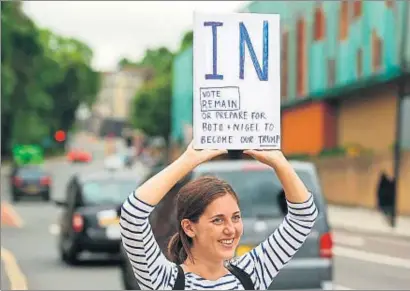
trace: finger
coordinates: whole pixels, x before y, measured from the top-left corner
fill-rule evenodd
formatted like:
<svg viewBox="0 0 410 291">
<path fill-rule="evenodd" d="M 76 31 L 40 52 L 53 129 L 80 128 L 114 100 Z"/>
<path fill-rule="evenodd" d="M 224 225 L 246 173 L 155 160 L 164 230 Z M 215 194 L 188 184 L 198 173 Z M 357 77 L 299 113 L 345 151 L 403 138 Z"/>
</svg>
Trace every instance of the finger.
<svg viewBox="0 0 410 291">
<path fill-rule="evenodd" d="M 251 156 L 255 155 L 255 151 L 253 150 L 246 150 L 242 152 L 244 153 Z"/>
<path fill-rule="evenodd" d="M 219 149 L 221 150 L 216 150 L 216 154 L 219 155 L 228 153 L 229 152 L 225 149 Z"/>
</svg>

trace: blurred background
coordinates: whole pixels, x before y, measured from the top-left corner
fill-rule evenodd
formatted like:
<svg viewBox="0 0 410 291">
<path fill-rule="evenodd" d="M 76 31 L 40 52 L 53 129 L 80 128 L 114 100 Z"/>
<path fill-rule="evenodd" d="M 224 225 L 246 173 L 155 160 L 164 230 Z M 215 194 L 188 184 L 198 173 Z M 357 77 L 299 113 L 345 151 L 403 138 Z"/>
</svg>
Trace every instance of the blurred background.
<svg viewBox="0 0 410 291">
<path fill-rule="evenodd" d="M 331 275 L 319 284 L 322 289 L 357 289 L 404 290 L 410 288 L 410 44 L 410 1 L 350 1 L 177 1 L 95 2 L 79 1 L 31 2 L 13 1 L 1 2 L 1 247 L 1 289 L 120 290 L 126 288 L 118 248 L 118 233 L 106 231 L 101 242 L 97 229 L 91 228 L 86 231 L 92 246 L 88 258 L 74 264 L 72 233 L 84 232 L 92 223 L 85 213 L 101 214 L 92 207 L 109 200 L 112 209 L 156 167 L 166 165 L 180 155 L 192 137 L 192 68 L 193 11 L 224 13 L 228 12 L 275 13 L 281 15 L 281 61 L 282 147 L 287 157 L 314 165 L 326 207 L 323 214 L 329 225 L 331 237 L 316 246 L 332 251 L 317 261 L 326 263 Z M 98 221 L 100 229 L 108 230 L 108 225 L 118 225 L 116 218 Z M 315 277 L 315 258 L 303 262 L 311 268 L 309 277 Z M 75 195 L 84 196 L 84 203 L 70 202 Z M 289 289 L 300 289 L 289 282 Z M 128 189 L 120 195 L 117 189 Z M 101 257 L 107 251 L 110 257 Z"/>
</svg>

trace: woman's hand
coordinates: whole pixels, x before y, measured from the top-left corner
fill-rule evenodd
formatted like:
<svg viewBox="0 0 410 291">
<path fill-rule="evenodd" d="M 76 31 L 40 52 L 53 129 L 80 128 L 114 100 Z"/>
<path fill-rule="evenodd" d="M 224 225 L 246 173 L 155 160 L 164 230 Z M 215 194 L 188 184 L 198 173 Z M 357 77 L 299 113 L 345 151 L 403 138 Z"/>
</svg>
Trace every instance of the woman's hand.
<svg viewBox="0 0 410 291">
<path fill-rule="evenodd" d="M 177 159 L 161 171 L 152 177 L 137 189 L 136 193 L 136 197 L 146 203 L 152 205 L 157 205 L 165 195 L 169 192 L 172 187 L 198 165 L 228 151 L 224 150 L 195 150 L 191 142 L 184 153 Z"/>
<path fill-rule="evenodd" d="M 304 184 L 280 150 L 247 150 L 243 152 L 249 155 L 261 162 L 273 168 L 283 187 L 287 200 L 293 203 L 302 203 L 307 201 L 309 197 L 309 193 Z"/>
<path fill-rule="evenodd" d="M 280 165 L 284 162 L 286 162 L 286 159 L 283 154 L 280 150 L 244 150 L 244 153 L 251 156 L 255 159 L 271 167 L 275 168 Z"/>
<path fill-rule="evenodd" d="M 193 147 L 193 141 L 191 141 L 183 155 L 188 161 L 194 163 L 195 167 L 196 166 L 204 162 L 208 161 L 217 156 L 228 153 L 227 152 L 227 150 L 210 150 L 206 149 L 202 150 L 195 150 Z"/>
</svg>

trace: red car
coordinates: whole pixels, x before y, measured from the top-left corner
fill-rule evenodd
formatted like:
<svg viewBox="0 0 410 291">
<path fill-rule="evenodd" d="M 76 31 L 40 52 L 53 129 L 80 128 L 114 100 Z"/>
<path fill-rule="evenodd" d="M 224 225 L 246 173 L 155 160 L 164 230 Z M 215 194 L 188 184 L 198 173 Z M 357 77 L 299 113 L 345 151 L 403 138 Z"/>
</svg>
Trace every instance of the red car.
<svg viewBox="0 0 410 291">
<path fill-rule="evenodd" d="M 92 158 L 92 156 L 89 152 L 82 150 L 76 149 L 72 149 L 67 153 L 67 157 L 68 161 L 73 162 L 82 162 L 86 163 L 91 162 Z"/>
</svg>

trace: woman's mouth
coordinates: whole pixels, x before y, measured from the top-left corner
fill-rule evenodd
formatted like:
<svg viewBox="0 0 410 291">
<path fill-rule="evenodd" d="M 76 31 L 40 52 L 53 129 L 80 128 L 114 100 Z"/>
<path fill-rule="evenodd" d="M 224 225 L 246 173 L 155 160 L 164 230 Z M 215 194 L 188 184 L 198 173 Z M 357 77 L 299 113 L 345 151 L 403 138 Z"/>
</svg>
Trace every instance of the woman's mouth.
<svg viewBox="0 0 410 291">
<path fill-rule="evenodd" d="M 225 239 L 223 240 L 219 240 L 220 243 L 225 246 L 229 247 L 233 245 L 234 239 Z"/>
</svg>

